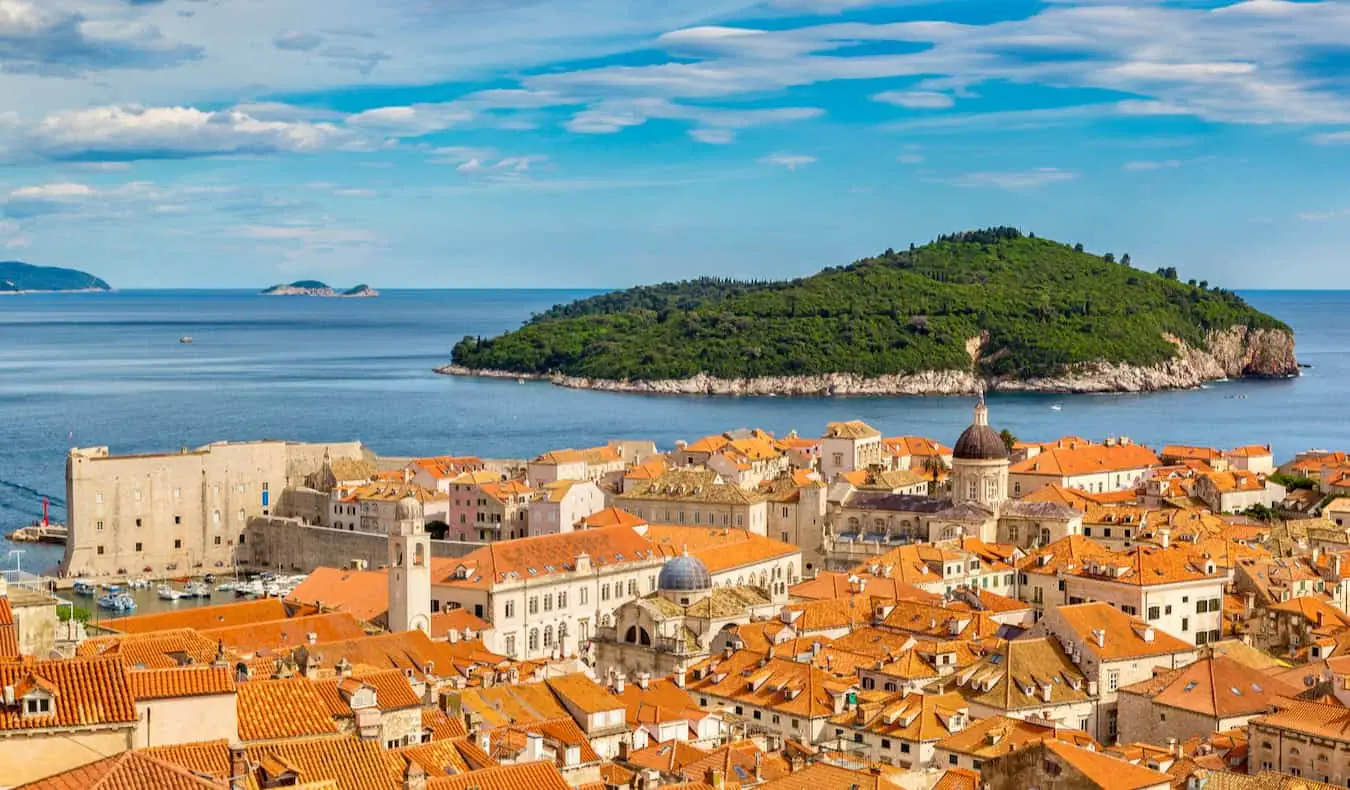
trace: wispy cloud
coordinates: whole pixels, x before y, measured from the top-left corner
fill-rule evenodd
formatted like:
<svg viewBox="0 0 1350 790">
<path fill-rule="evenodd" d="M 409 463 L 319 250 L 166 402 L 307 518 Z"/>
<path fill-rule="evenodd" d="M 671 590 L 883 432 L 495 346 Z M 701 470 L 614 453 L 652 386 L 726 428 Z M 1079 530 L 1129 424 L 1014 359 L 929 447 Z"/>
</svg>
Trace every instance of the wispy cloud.
<svg viewBox="0 0 1350 790">
<path fill-rule="evenodd" d="M 1350 131 L 1337 131 L 1314 134 L 1308 138 L 1310 142 L 1320 145 L 1329 145 L 1350 144 Z"/>
<path fill-rule="evenodd" d="M 1168 159 L 1166 160 L 1141 160 L 1126 162 L 1121 166 L 1123 170 L 1136 172 L 1143 171 L 1152 171 L 1166 169 L 1173 169 L 1182 167 L 1186 162 L 1176 159 Z"/>
<path fill-rule="evenodd" d="M 774 153 L 761 158 L 757 161 L 763 164 L 767 164 L 782 167 L 792 171 L 801 167 L 815 163 L 817 158 L 809 155 L 786 153 Z"/>
<path fill-rule="evenodd" d="M 60 9 L 61 4 L 23 0 L 0 0 L 0 72 L 54 76 L 76 76 L 91 71 L 109 69 L 146 69 L 167 68 L 200 58 L 204 54 L 201 47 L 168 39 L 158 27 L 140 22 L 102 22 L 89 20 L 79 13 Z"/>
<path fill-rule="evenodd" d="M 1076 179 L 1079 175 L 1075 172 L 1062 170 L 1052 167 L 1045 167 L 1030 170 L 1012 171 L 991 171 L 973 172 L 960 175 L 949 181 L 954 185 L 962 187 L 990 187 L 1014 191 L 1038 188 L 1052 184 Z"/>
<path fill-rule="evenodd" d="M 1308 212 L 1297 214 L 1298 218 L 1304 221 L 1317 222 L 1335 219 L 1350 217 L 1350 209 L 1333 210 L 1314 212 Z"/>
<path fill-rule="evenodd" d="M 955 99 L 948 94 L 931 91 L 886 91 L 871 96 L 874 101 L 890 104 L 910 109 L 944 109 L 955 105 Z"/>
</svg>

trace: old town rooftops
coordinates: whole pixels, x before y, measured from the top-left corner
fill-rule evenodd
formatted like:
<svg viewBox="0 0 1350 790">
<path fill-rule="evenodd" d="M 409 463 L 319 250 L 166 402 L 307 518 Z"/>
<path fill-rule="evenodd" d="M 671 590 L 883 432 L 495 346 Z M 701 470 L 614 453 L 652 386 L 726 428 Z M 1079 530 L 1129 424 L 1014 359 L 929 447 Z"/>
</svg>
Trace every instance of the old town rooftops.
<svg viewBox="0 0 1350 790">
<path fill-rule="evenodd" d="M 1119 692 L 1149 697 L 1154 704 L 1182 709 L 1210 717 L 1221 718 L 1247 715 L 1263 711 L 1280 698 L 1297 696 L 1301 691 L 1266 673 L 1246 666 L 1226 656 L 1213 656 L 1174 670 L 1159 671 L 1150 679 L 1121 688 Z"/>
<path fill-rule="evenodd" d="M 339 500 L 345 503 L 368 502 L 398 502 L 406 498 L 413 498 L 425 504 L 426 502 L 446 499 L 448 495 L 440 492 L 427 489 L 415 483 L 398 481 L 379 481 L 348 489 Z"/>
<path fill-rule="evenodd" d="M 1350 740 L 1350 709 L 1338 703 L 1283 699 L 1273 702 L 1274 711 L 1251 721 L 1256 727 L 1266 726 L 1292 730 L 1319 737 L 1340 741 Z"/>
<path fill-rule="evenodd" d="M 727 657 L 720 654 L 696 663 L 691 670 L 692 678 L 687 684 L 692 693 L 718 697 L 794 716 L 813 718 L 835 715 L 836 698 L 844 695 L 851 686 L 849 682 L 813 665 L 770 656 L 752 651 L 740 650 Z"/>
<path fill-rule="evenodd" d="M 829 422 L 826 427 L 824 438 L 865 439 L 881 436 L 880 432 L 861 420 Z"/>
<path fill-rule="evenodd" d="M 1015 464 L 1009 469 L 1010 474 L 1037 475 L 1059 477 L 1077 477 L 1095 474 L 1141 469 L 1157 466 L 1162 463 L 1155 454 L 1145 446 L 1131 444 L 1094 445 L 1050 449 Z"/>
<path fill-rule="evenodd" d="M 226 786 L 217 781 L 203 777 L 182 766 L 163 761 L 139 750 L 115 755 L 59 773 L 38 781 L 19 786 L 18 790 L 150 790 L 197 790 L 203 788 L 221 790 Z"/>
<path fill-rule="evenodd" d="M 969 701 L 999 710 L 1011 711 L 1092 700 L 1096 696 L 1089 691 L 1086 678 L 1052 638 L 1021 638 L 1006 643 L 975 665 L 958 673 L 954 678 L 956 690 Z"/>
<path fill-rule="evenodd" d="M 619 526 L 637 527 L 646 524 L 646 520 L 620 508 L 611 506 L 584 517 L 578 521 L 576 526 L 587 529 L 594 529 Z"/>
<path fill-rule="evenodd" d="M 640 483 L 630 492 L 617 495 L 614 500 L 621 502 L 631 501 L 668 500 L 674 502 L 695 502 L 713 504 L 749 505 L 764 501 L 764 497 L 760 494 L 723 481 L 716 472 L 709 470 L 685 469 L 669 469 L 655 479 L 645 483 Z"/>
<path fill-rule="evenodd" d="M 937 749 L 966 755 L 981 760 L 986 760 L 1016 751 L 1043 741 L 1056 739 L 1088 747 L 1096 747 L 1096 742 L 1088 733 L 1078 730 L 1062 728 L 1050 723 L 1023 720 L 1000 715 L 995 715 L 975 721 L 965 729 L 948 736 L 938 743 Z"/>
<path fill-rule="evenodd" d="M 133 697 L 138 701 L 157 699 L 234 694 L 236 687 L 233 670 L 227 666 L 205 665 L 189 665 L 175 668 L 137 670 L 128 673 L 128 681 Z"/>
<path fill-rule="evenodd" d="M 1111 661 L 1165 654 L 1195 651 L 1194 646 L 1124 613 L 1103 601 L 1056 607 L 1050 617 L 1063 622 L 1086 650 L 1098 656 L 1099 660 Z"/>
<path fill-rule="evenodd" d="M 530 464 L 545 465 L 557 465 L 573 463 L 584 463 L 588 465 L 602 465 L 622 461 L 622 453 L 618 447 L 610 445 L 598 447 L 581 449 L 563 449 L 546 452 L 531 460 Z"/>
<path fill-rule="evenodd" d="M 296 586 L 287 598 L 287 602 L 318 606 L 326 611 L 335 610 L 349 613 L 359 620 L 369 622 L 387 610 L 388 575 L 386 570 L 369 571 L 324 567 L 319 567 L 312 570 L 303 582 Z"/>
<path fill-rule="evenodd" d="M 1048 740 L 1043 743 L 1044 748 L 1072 767 L 1096 787 L 1105 790 L 1141 790 L 1160 786 L 1169 787 L 1173 778 L 1167 774 L 1130 763 L 1094 750 L 1082 748 L 1056 740 Z"/>
<path fill-rule="evenodd" d="M 302 676 L 284 679 L 251 681 L 237 684 L 238 729 L 240 739 L 246 741 L 267 741 L 306 736 L 338 734 L 339 729 L 331 717 L 322 695 L 314 683 Z"/>
<path fill-rule="evenodd" d="M 861 702 L 856 709 L 836 715 L 830 721 L 836 725 L 864 729 L 877 735 L 912 741 L 936 741 L 962 729 L 970 723 L 967 701 L 957 693 L 936 694 L 895 693 L 878 700 Z"/>
<path fill-rule="evenodd" d="M 475 550 L 453 564 L 453 571 L 436 583 L 451 586 L 487 588 L 495 585 L 575 571 L 579 555 L 586 555 L 592 567 L 653 560 L 659 556 L 647 539 L 628 526 L 616 526 L 524 538 L 494 543 Z"/>
<path fill-rule="evenodd" d="M 739 529 L 676 525 L 652 525 L 639 530 L 658 554 L 668 557 L 678 556 L 686 551 L 701 560 L 709 571 L 715 573 L 743 566 L 796 555 L 801 552 L 801 547 Z"/>
<path fill-rule="evenodd" d="M 185 609 L 106 620 L 99 624 L 105 631 L 125 633 L 140 633 L 184 628 L 205 629 L 258 623 L 286 618 L 288 614 L 283 602 L 274 598 L 261 598 L 257 600 Z"/>
<path fill-rule="evenodd" d="M 6 731 L 88 727 L 120 724 L 133 725 L 138 719 L 126 670 L 119 661 L 112 659 L 77 659 L 0 664 L 0 685 L 14 700 L 0 699 L 0 732 Z"/>
</svg>

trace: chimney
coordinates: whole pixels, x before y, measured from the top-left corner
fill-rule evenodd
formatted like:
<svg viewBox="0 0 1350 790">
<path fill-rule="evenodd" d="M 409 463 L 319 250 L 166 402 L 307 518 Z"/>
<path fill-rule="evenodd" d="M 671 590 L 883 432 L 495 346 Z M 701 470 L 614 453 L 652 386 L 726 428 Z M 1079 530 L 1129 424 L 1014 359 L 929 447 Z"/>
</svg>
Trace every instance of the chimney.
<svg viewBox="0 0 1350 790">
<path fill-rule="evenodd" d="M 247 790 L 249 784 L 248 777 L 249 771 L 246 750 L 242 745 L 237 744 L 229 746 L 230 771 L 229 784 L 230 790 Z"/>
<path fill-rule="evenodd" d="M 1052 692 L 1053 688 L 1053 684 L 1049 682 L 1043 682 L 1041 685 L 1041 695 L 1043 702 L 1048 703 L 1051 701 Z"/>
<path fill-rule="evenodd" d="M 614 678 L 613 689 L 616 694 L 623 694 L 625 690 L 625 675 L 621 673 Z"/>
<path fill-rule="evenodd" d="M 1164 527 L 1160 527 L 1158 531 L 1158 537 L 1159 545 L 1163 548 L 1168 548 L 1170 543 L 1170 528 Z"/>
<path fill-rule="evenodd" d="M 1150 643 L 1154 641 L 1155 637 L 1155 633 L 1153 628 L 1150 624 L 1143 629 L 1142 637 L 1143 641 Z"/>
<path fill-rule="evenodd" d="M 543 738 L 541 734 L 536 732 L 528 732 L 526 735 L 526 747 L 523 762 L 534 762 L 544 759 Z"/>
<path fill-rule="evenodd" d="M 763 752 L 756 751 L 754 755 L 754 778 L 756 782 L 762 781 L 761 769 L 763 758 Z"/>
<path fill-rule="evenodd" d="M 408 764 L 405 769 L 402 780 L 402 790 L 426 790 L 427 786 L 427 775 L 425 770 L 420 764 L 413 760 L 409 760 Z"/>
<path fill-rule="evenodd" d="M 1089 696 L 1096 697 L 1098 694 L 1098 684 L 1096 680 L 1088 680 L 1087 687 Z"/>
<path fill-rule="evenodd" d="M 1106 633 L 1104 629 L 1093 629 L 1092 634 L 1093 640 L 1099 648 L 1105 647 L 1106 637 Z"/>
<path fill-rule="evenodd" d="M 646 670 L 642 670 L 637 674 L 636 679 L 638 687 L 644 691 L 649 688 L 651 673 Z"/>
<path fill-rule="evenodd" d="M 723 658 L 728 659 L 732 658 L 734 652 L 733 647 L 728 643 L 724 648 L 723 653 Z"/>
<path fill-rule="evenodd" d="M 1167 738 L 1168 752 L 1175 758 L 1180 759 L 1182 756 L 1182 746 L 1178 739 L 1174 737 Z"/>
<path fill-rule="evenodd" d="M 674 680 L 677 687 L 682 689 L 686 687 L 686 669 L 684 666 L 680 666 L 674 674 Z"/>
</svg>

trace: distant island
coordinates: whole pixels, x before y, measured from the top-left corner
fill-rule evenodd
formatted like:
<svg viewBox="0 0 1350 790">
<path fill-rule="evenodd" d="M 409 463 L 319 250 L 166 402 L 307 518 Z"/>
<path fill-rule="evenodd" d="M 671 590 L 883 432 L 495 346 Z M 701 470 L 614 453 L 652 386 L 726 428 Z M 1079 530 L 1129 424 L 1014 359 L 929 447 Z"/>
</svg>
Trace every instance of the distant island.
<svg viewBox="0 0 1350 790">
<path fill-rule="evenodd" d="M 262 291 L 262 295 L 279 296 L 307 296 L 355 298 L 366 297 L 374 297 L 379 295 L 378 291 L 365 284 L 360 284 L 345 290 L 340 291 L 320 281 L 314 280 L 301 280 L 286 284 L 275 285 Z"/>
<path fill-rule="evenodd" d="M 1212 379 L 1297 376 L 1293 332 L 1286 324 L 1251 307 L 1235 293 L 1200 281 L 1181 282 L 1174 267 L 1150 272 L 1132 268 L 1129 255 L 1090 254 L 1080 245 L 1068 245 L 1004 227 L 946 235 L 926 245 L 895 250 L 791 281 L 739 281 L 711 278 L 633 288 L 559 305 L 494 338 L 466 337 L 453 347 L 451 364 L 437 370 L 447 374 L 547 379 L 561 386 L 646 393 L 778 395 L 913 394 L 970 394 L 981 391 L 1134 392 L 1194 387 Z"/>
<path fill-rule="evenodd" d="M 38 266 L 16 261 L 0 261 L 0 294 L 13 294 L 51 292 L 105 292 L 113 290 L 107 282 L 86 272 L 66 268 Z"/>
</svg>

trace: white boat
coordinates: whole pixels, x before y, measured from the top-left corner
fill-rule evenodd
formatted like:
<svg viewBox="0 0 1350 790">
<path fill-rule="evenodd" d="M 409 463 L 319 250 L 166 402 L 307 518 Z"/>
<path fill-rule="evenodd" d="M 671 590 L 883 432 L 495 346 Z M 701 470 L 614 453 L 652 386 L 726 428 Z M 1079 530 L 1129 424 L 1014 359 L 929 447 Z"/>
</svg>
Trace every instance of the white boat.
<svg viewBox="0 0 1350 790">
<path fill-rule="evenodd" d="M 193 343 L 193 338 L 190 336 L 183 336 L 178 339 L 181 344 L 189 344 Z"/>
<path fill-rule="evenodd" d="M 216 592 L 230 592 L 236 590 L 236 584 L 229 582 L 224 582 L 219 584 L 214 588 Z"/>
<path fill-rule="evenodd" d="M 184 592 L 185 597 L 204 598 L 209 598 L 211 593 L 210 587 L 203 583 L 199 582 L 192 582 L 186 585 Z"/>
<path fill-rule="evenodd" d="M 150 580 L 143 578 L 136 578 L 128 581 L 128 587 L 132 589 L 148 589 L 152 586 Z"/>
<path fill-rule="evenodd" d="M 158 597 L 163 600 L 176 601 L 184 597 L 184 593 L 174 589 L 168 585 L 161 585 L 157 591 Z"/>
<path fill-rule="evenodd" d="M 93 596 L 96 591 L 95 586 L 87 581 L 81 580 L 74 581 L 73 587 L 75 594 L 86 597 Z"/>
<path fill-rule="evenodd" d="M 1057 403 L 1050 406 L 1051 410 L 1056 411 L 1061 411 L 1063 407 L 1061 403 Z"/>
</svg>

